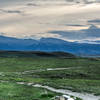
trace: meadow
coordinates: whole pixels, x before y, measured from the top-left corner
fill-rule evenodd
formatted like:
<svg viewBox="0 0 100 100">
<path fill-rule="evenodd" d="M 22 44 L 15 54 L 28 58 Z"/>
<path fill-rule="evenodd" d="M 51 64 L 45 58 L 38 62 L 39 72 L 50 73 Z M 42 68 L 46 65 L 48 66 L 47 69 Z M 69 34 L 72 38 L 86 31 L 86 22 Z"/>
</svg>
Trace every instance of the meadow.
<svg viewBox="0 0 100 100">
<path fill-rule="evenodd" d="M 33 88 L 35 87 L 24 85 L 19 85 L 15 83 L 18 82 L 23 82 L 36 84 L 40 84 L 49 86 L 60 89 L 66 89 L 77 92 L 82 93 L 90 93 L 96 95 L 100 95 L 100 59 L 98 58 L 79 58 L 81 57 L 73 58 L 64 58 L 46 57 L 0 57 L 0 100 L 43 100 L 49 100 L 56 95 L 58 94 L 48 91 L 45 89 Z M 48 93 L 48 95 L 40 96 L 47 91 Z M 52 70 L 55 68 L 63 68 L 60 70 Z"/>
</svg>

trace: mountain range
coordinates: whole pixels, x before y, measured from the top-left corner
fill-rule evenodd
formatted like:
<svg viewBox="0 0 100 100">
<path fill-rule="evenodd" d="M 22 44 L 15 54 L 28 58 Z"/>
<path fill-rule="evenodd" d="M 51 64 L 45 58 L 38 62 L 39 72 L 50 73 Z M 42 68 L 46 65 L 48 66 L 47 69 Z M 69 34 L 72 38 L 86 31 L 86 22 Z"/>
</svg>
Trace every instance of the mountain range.
<svg viewBox="0 0 100 100">
<path fill-rule="evenodd" d="M 91 55 L 95 56 L 99 56 L 100 54 L 100 44 L 96 44 L 82 43 L 74 42 L 70 42 L 55 38 L 41 38 L 40 40 L 28 39 L 22 39 L 10 37 L 4 36 L 0 36 L 0 50 L 15 51 L 43 51 L 50 52 L 59 51 L 72 53 L 78 55 L 82 55 L 87 56 L 87 55 L 91 56 L 89 55 L 93 56 Z"/>
</svg>

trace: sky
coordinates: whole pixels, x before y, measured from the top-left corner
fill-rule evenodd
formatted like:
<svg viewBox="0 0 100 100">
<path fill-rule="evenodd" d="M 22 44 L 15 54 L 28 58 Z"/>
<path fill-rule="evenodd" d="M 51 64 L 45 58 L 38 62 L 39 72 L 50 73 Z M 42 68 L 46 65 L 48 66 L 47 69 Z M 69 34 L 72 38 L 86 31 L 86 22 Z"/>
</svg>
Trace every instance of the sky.
<svg viewBox="0 0 100 100">
<path fill-rule="evenodd" d="M 47 37 L 58 38 L 63 39 L 69 41 L 73 41 L 96 40 L 100 40 L 100 29 L 99 31 L 100 25 L 100 0 L 0 0 L 0 34 L 3 35 L 12 37 L 23 38 L 28 38 L 39 39 L 42 37 Z M 90 31 L 94 29 L 96 32 L 96 29 L 98 33 Z"/>
</svg>

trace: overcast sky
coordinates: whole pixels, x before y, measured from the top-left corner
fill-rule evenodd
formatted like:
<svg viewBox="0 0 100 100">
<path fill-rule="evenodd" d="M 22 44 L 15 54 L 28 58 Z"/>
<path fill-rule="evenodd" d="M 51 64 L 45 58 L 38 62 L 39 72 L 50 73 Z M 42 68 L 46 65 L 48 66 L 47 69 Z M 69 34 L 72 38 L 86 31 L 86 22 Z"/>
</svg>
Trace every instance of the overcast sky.
<svg viewBox="0 0 100 100">
<path fill-rule="evenodd" d="M 99 40 L 100 36 L 99 38 L 100 34 L 98 37 L 93 35 L 92 34 L 92 38 L 91 37 L 90 35 L 86 37 L 83 37 L 84 31 L 81 31 L 87 29 L 92 25 L 90 24 L 96 25 L 99 29 L 100 25 L 100 3 L 99 5 L 100 0 L 0 0 L 0 34 L 3 35 L 16 37 L 23 38 L 33 38 L 37 39 L 43 37 L 48 37 L 61 38 L 63 39 L 72 41 L 81 40 L 85 38 L 87 39 L 93 39 L 93 36 L 95 40 Z M 69 38 L 67 34 L 72 34 L 73 31 L 73 34 L 77 32 L 79 33 L 80 31 L 80 37 L 82 38 L 74 38 L 73 35 Z M 65 32 L 64 35 L 63 37 L 62 34 L 63 33 L 58 33 L 60 32 Z M 58 32 L 54 33 L 54 31 L 60 31 Z M 96 33 L 91 33 L 94 34 Z"/>
</svg>

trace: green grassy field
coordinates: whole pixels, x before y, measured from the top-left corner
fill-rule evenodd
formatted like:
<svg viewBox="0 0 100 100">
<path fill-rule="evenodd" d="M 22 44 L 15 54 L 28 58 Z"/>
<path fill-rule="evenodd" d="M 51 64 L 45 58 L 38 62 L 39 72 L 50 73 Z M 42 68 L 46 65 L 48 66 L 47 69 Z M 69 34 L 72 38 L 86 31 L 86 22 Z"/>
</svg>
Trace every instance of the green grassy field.
<svg viewBox="0 0 100 100">
<path fill-rule="evenodd" d="M 0 83 L 0 100 L 51 100 L 51 98 L 53 98 L 56 94 L 52 92 L 48 91 L 44 89 L 36 88 L 31 87 L 33 86 L 20 85 L 10 82 L 11 83 L 8 82 L 6 83 Z"/>
<path fill-rule="evenodd" d="M 27 83 L 31 82 L 35 84 L 39 83 L 39 84 L 51 86 L 57 88 L 62 88 L 67 89 L 78 92 L 82 92 L 93 93 L 96 95 L 100 95 L 100 59 L 98 58 L 66 58 L 41 57 L 33 58 L 35 57 L 0 57 L 0 80 L 3 81 L 8 81 L 8 83 L 0 83 L 0 100 L 48 100 L 51 98 L 49 97 L 43 97 L 45 98 L 41 99 L 40 94 L 44 92 L 44 90 L 42 89 L 35 88 L 21 85 L 21 86 L 16 84 L 16 82 L 27 82 Z M 53 70 L 55 71 L 45 70 L 48 68 L 67 68 L 69 69 L 59 70 Z M 54 97 L 55 93 L 49 93 L 53 95 Z"/>
</svg>

